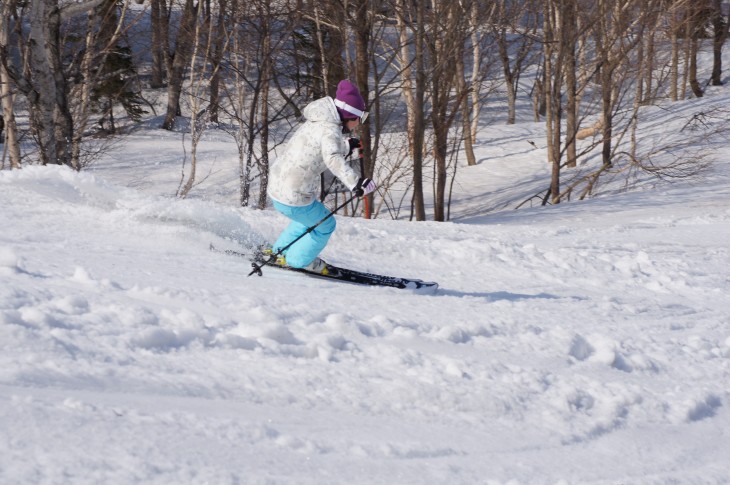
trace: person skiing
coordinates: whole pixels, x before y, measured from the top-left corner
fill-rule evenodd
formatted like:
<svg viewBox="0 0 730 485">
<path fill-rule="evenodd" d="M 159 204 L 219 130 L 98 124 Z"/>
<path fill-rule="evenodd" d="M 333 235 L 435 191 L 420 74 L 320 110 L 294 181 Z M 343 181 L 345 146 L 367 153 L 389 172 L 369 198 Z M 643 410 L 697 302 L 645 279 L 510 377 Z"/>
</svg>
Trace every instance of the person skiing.
<svg viewBox="0 0 730 485">
<path fill-rule="evenodd" d="M 348 80 L 341 80 L 338 85 L 335 98 L 326 97 L 315 100 L 304 108 L 303 113 L 306 121 L 297 130 L 285 147 L 282 155 L 273 162 L 269 176 L 268 194 L 276 210 L 292 220 L 272 246 L 271 253 L 277 253 L 306 232 L 309 228 L 328 216 L 330 212 L 316 197 L 321 175 L 327 168 L 357 196 L 361 197 L 375 191 L 376 185 L 371 179 L 362 177 L 347 163 L 346 158 L 361 142 L 355 137 L 344 139 L 343 134 L 348 135 L 368 117 L 365 103 L 357 87 Z M 289 247 L 277 263 L 321 274 L 327 274 L 327 264 L 319 257 L 336 227 L 335 217 L 330 217 Z"/>
</svg>

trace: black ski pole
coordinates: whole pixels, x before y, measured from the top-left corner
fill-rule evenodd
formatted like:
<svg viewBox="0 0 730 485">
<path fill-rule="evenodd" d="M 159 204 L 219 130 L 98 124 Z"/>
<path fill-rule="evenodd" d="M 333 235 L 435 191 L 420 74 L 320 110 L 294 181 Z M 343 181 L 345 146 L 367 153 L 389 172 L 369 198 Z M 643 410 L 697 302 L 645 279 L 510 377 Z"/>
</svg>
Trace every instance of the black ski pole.
<svg viewBox="0 0 730 485">
<path fill-rule="evenodd" d="M 315 224 L 307 229 L 304 233 L 299 236 L 260 264 L 253 262 L 252 264 L 253 270 L 247 275 L 249 276 L 256 274 L 262 277 L 262 268 L 266 265 L 276 262 L 277 258 L 281 255 L 294 244 L 302 238 L 313 231 L 313 230 L 335 214 L 339 210 L 344 207 L 357 197 L 357 194 L 355 194 Z"/>
</svg>

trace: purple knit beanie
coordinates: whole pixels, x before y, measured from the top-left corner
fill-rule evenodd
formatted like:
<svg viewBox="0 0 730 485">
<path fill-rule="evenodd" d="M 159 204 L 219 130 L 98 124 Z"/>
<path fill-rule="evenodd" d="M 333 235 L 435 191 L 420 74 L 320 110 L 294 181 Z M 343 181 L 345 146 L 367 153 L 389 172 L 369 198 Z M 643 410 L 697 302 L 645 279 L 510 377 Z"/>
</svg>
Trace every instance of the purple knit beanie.
<svg viewBox="0 0 730 485">
<path fill-rule="evenodd" d="M 348 119 L 361 118 L 365 111 L 365 103 L 357 87 L 348 80 L 343 80 L 339 82 L 335 99 L 335 104 L 341 119 Z"/>
</svg>

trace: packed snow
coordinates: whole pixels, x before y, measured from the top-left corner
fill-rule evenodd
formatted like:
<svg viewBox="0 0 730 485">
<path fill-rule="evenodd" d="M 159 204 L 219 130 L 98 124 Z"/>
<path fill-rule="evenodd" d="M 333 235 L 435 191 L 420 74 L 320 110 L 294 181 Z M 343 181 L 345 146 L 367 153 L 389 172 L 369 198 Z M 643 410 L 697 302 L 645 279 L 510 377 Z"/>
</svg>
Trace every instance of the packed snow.
<svg viewBox="0 0 730 485">
<path fill-rule="evenodd" d="M 208 131 L 199 149 L 201 181 L 184 201 L 173 197 L 180 179 L 182 134 L 157 130 L 152 122 L 122 139 L 104 159 L 80 174 L 66 168 L 29 166 L 0 175 L 0 484 L 182 484 L 717 484 L 730 482 L 730 146 L 730 142 L 705 140 L 684 154 L 706 150 L 713 162 L 699 177 L 666 181 L 639 175 L 629 185 L 620 177 L 600 189 L 597 197 L 553 206 L 513 208 L 549 185 L 541 123 L 485 126 L 479 134 L 477 167 L 459 166 L 449 223 L 337 217 L 338 228 L 322 256 L 329 262 L 365 271 L 437 281 L 441 286 L 435 294 L 336 283 L 266 268 L 263 277 L 249 276 L 248 260 L 209 251 L 210 242 L 230 250 L 274 239 L 288 221 L 274 211 L 237 207 L 237 156 L 234 142 L 222 132 Z M 718 87 L 705 98 L 642 110 L 642 138 L 653 144 L 686 136 L 681 130 L 699 109 L 729 105 L 730 91 Z"/>
</svg>

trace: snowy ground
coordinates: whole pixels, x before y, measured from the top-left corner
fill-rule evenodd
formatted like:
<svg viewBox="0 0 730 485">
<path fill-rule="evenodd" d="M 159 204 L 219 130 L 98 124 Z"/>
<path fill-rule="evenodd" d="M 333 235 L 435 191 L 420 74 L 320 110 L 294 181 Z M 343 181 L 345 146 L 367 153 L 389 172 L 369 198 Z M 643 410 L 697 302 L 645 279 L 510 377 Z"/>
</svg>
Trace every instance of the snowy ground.
<svg viewBox="0 0 730 485">
<path fill-rule="evenodd" d="M 717 484 L 730 482 L 730 169 L 727 145 L 711 147 L 718 161 L 701 179 L 641 185 L 639 189 L 553 207 L 507 211 L 548 183 L 544 153 L 526 142 L 543 140 L 539 123 L 490 127 L 481 132 L 478 167 L 460 167 L 452 224 L 338 218 L 338 229 L 323 256 L 330 261 L 358 269 L 438 281 L 442 288 L 434 295 L 330 283 L 268 269 L 262 277 L 247 277 L 248 262 L 208 251 L 210 241 L 224 247 L 276 237 L 286 222 L 277 213 L 236 208 L 235 147 L 226 136 L 210 133 L 200 150 L 212 173 L 186 201 L 172 198 L 179 180 L 180 136 L 147 128 L 130 136 L 103 162 L 83 174 L 56 167 L 29 167 L 0 176 L 0 483 L 319 484 Z M 690 102 L 657 111 L 646 136 L 673 136 L 670 120 L 687 119 L 697 107 Z M 713 103 L 728 104 L 729 96 L 717 90 Z"/>
</svg>

